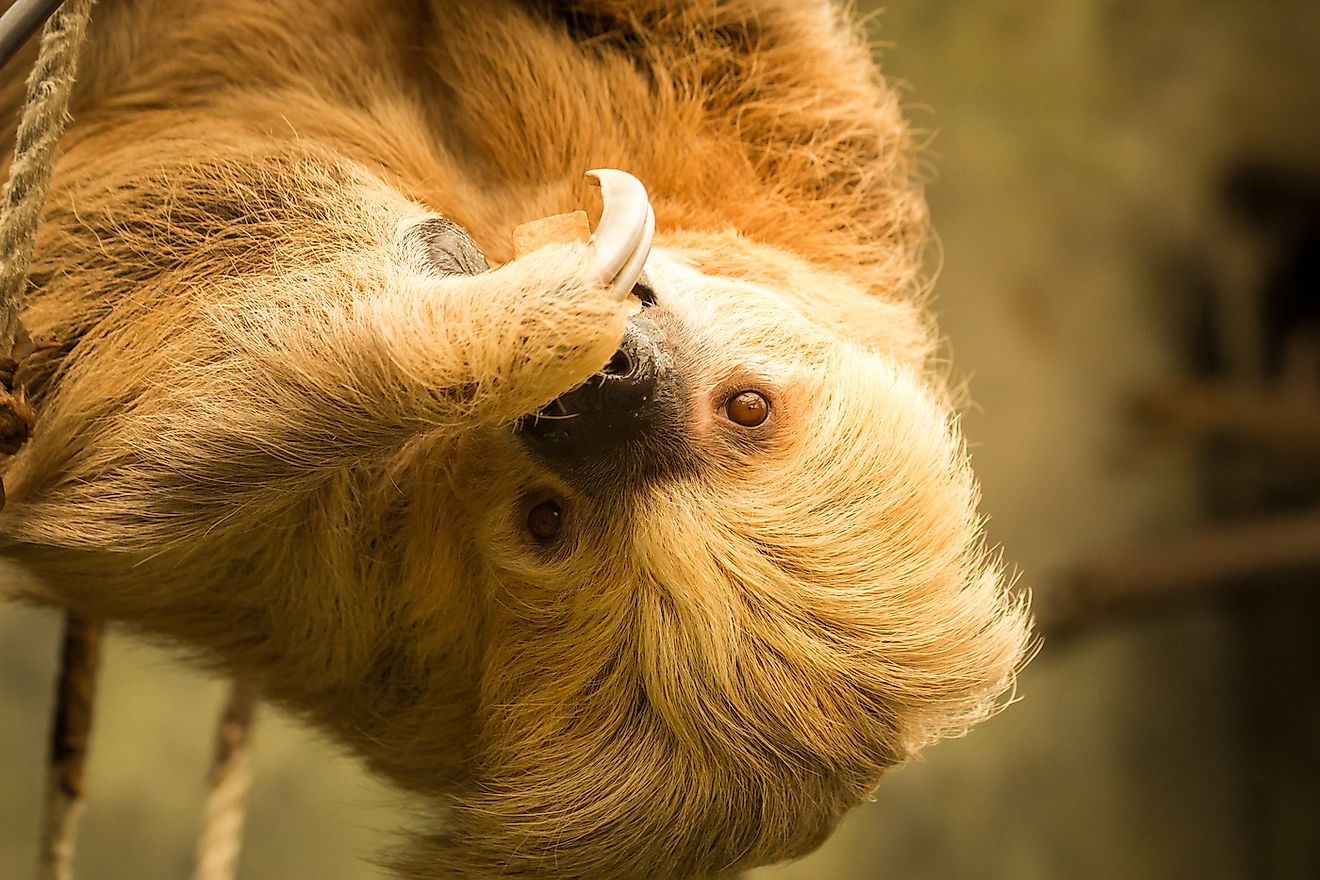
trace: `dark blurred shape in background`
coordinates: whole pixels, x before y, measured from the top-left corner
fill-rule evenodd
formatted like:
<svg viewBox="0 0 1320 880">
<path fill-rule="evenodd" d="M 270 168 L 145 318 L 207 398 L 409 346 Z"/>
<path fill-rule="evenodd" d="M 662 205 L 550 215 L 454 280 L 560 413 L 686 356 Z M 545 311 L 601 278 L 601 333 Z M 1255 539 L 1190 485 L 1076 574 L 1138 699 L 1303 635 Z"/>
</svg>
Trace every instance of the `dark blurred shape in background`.
<svg viewBox="0 0 1320 880">
<path fill-rule="evenodd" d="M 942 244 L 937 303 L 956 371 L 970 380 L 966 433 L 983 486 L 990 536 L 1035 598 L 1046 644 L 1019 684 L 1018 702 L 966 738 L 933 747 L 922 761 L 896 771 L 821 851 L 793 866 L 755 872 L 756 880 L 1080 880 L 1164 878 L 1302 880 L 1320 878 L 1320 503 L 1320 2 L 1309 0 L 897 0 L 869 20 L 885 72 L 909 84 L 910 118 L 927 135 L 931 209 Z M 78 863 L 85 880 L 174 880 L 189 873 L 214 715 L 224 688 L 183 671 L 170 657 L 116 637 L 107 654 Z M 368 861 L 404 820 L 390 796 L 353 765 L 270 711 L 257 726 L 253 799 L 239 877 L 347 879 L 384 876 Z M 0 605 L 0 877 L 30 876 L 57 618 L 52 614 Z"/>
</svg>

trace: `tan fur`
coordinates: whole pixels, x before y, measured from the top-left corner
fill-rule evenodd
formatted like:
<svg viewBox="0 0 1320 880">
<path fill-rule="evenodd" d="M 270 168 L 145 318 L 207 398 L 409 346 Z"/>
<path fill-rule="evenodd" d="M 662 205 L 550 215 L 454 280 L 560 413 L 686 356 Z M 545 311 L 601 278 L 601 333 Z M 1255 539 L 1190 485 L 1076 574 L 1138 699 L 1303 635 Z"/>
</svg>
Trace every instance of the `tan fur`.
<svg viewBox="0 0 1320 880">
<path fill-rule="evenodd" d="M 187 647 L 204 664 L 259 680 L 265 693 L 347 744 L 395 782 L 449 807 L 445 818 L 398 862 L 405 877 L 711 878 L 811 851 L 894 763 L 984 717 L 1010 685 L 1027 643 L 1027 617 L 983 549 L 972 479 L 921 299 L 919 265 L 926 220 L 906 126 L 855 31 L 834 8 L 811 0 L 496 2 L 316 0 L 102 0 L 36 254 L 28 326 L 58 347 L 28 370 L 42 417 L 31 443 L 8 465 L 0 550 L 39 577 L 37 596 Z M 510 259 L 510 231 L 521 222 L 594 203 L 581 172 L 600 166 L 630 169 L 650 189 L 659 228 L 647 276 L 690 336 L 693 432 L 703 465 L 695 475 L 618 489 L 618 498 L 593 504 L 528 457 L 507 426 L 592 375 L 618 345 L 627 310 L 589 280 L 582 242 L 549 245 L 483 275 L 438 277 L 406 242 L 409 227 L 442 215 L 467 228 L 495 266 Z M 551 552 L 528 541 L 519 518 L 528 494 L 548 489 L 569 499 L 567 534 Z M 751 444 L 718 417 L 719 395 L 750 386 L 772 398 L 774 418 Z"/>
<path fill-rule="evenodd" d="M 578 241 L 587 242 L 590 237 L 589 221 L 584 210 L 553 215 L 516 226 L 512 234 L 513 252 L 512 256 L 516 259 L 550 244 Z"/>
</svg>

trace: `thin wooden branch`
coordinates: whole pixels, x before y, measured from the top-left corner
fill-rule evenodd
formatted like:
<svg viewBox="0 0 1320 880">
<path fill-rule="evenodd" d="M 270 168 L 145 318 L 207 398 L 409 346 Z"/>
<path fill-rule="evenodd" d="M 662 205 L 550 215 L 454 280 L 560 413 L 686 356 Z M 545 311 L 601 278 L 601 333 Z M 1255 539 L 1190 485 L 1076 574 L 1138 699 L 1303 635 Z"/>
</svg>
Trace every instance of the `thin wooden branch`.
<svg viewBox="0 0 1320 880">
<path fill-rule="evenodd" d="M 1227 384 L 1202 383 L 1155 389 L 1134 396 L 1133 405 L 1137 414 L 1198 436 L 1218 436 L 1273 449 L 1282 453 L 1320 461 L 1320 395 L 1300 393 L 1291 388 L 1244 387 Z"/>
<path fill-rule="evenodd" d="M 76 822 L 81 811 L 84 771 L 93 715 L 102 631 L 100 625 L 70 614 L 65 617 L 64 632 L 47 771 L 46 803 L 42 820 L 38 859 L 37 880 L 71 880 Z"/>
<path fill-rule="evenodd" d="M 258 696 L 256 686 L 241 680 L 235 680 L 221 715 L 216 738 L 214 759 L 209 779 L 211 788 L 207 801 L 197 852 L 197 865 L 193 880 L 233 880 L 241 847 L 242 833 L 246 810 L 246 798 L 251 778 L 249 755 L 251 732 Z"/>
<path fill-rule="evenodd" d="M 1235 525 L 1211 527 L 1164 542 L 1119 550 L 1074 571 L 1067 591 L 1041 609 L 1042 629 L 1060 631 L 1071 629 L 1081 623 L 1174 600 L 1195 599 L 1224 588 L 1247 588 L 1268 582 L 1272 576 L 1312 572 L 1320 582 L 1320 508 L 1285 516 Z"/>
</svg>

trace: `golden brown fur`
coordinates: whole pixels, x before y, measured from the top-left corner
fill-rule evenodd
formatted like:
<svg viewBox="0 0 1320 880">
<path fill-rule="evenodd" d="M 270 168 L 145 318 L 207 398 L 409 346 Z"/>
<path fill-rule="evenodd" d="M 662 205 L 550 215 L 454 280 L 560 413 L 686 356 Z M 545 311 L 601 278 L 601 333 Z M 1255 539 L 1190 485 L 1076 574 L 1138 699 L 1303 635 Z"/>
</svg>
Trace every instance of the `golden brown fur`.
<svg viewBox="0 0 1320 880">
<path fill-rule="evenodd" d="M 406 877 L 714 878 L 812 850 L 895 762 L 987 715 L 1023 657 L 1027 619 L 982 548 L 975 492 L 921 299 L 918 268 L 926 221 L 906 126 L 855 31 L 834 8 L 810 0 L 482 2 L 323 0 L 101 0 L 36 253 L 28 327 L 60 347 L 29 370 L 42 416 L 35 437 L 6 470 L 0 550 L 37 576 L 36 600 L 66 605 L 187 647 L 205 664 L 258 679 L 267 695 L 334 735 L 399 784 L 449 806 L 446 818 L 399 861 Z M 464 226 L 496 266 L 509 260 L 509 230 L 523 221 L 590 203 L 581 172 L 599 166 L 628 168 L 650 189 L 659 229 L 647 274 L 688 338 L 699 470 L 589 499 L 529 457 L 507 426 L 593 374 L 617 346 L 626 315 L 586 274 L 581 243 L 546 248 L 484 275 L 437 277 L 406 244 L 410 225 L 439 214 Z M 559 492 L 572 504 L 566 534 L 552 551 L 529 543 L 517 517 L 529 491 Z M 774 420 L 750 441 L 714 417 L 711 402 L 730 387 L 758 387 L 774 400 Z"/>
</svg>

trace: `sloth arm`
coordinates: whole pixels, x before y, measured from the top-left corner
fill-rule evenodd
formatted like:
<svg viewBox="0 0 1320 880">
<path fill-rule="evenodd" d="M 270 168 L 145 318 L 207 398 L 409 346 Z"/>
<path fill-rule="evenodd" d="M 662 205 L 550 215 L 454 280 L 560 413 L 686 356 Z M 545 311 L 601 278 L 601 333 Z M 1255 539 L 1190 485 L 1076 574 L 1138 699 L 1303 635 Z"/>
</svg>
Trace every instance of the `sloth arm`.
<svg viewBox="0 0 1320 880">
<path fill-rule="evenodd" d="M 37 289 L 27 320 L 34 332 L 52 338 L 63 353 L 38 401 L 40 430 L 5 476 L 12 502 L 0 521 L 12 539 L 96 547 L 142 547 L 267 520 L 346 467 L 386 460 L 416 437 L 451 438 L 473 428 L 510 422 L 584 380 L 609 358 L 623 332 L 624 307 L 590 276 L 584 244 L 553 246 L 479 276 L 443 276 L 420 262 L 406 241 L 409 224 L 435 214 L 406 199 L 372 173 L 306 140 L 274 138 L 217 120 L 177 120 L 150 133 L 140 113 L 122 129 L 92 122 L 71 136 L 42 227 L 33 279 Z"/>
</svg>

